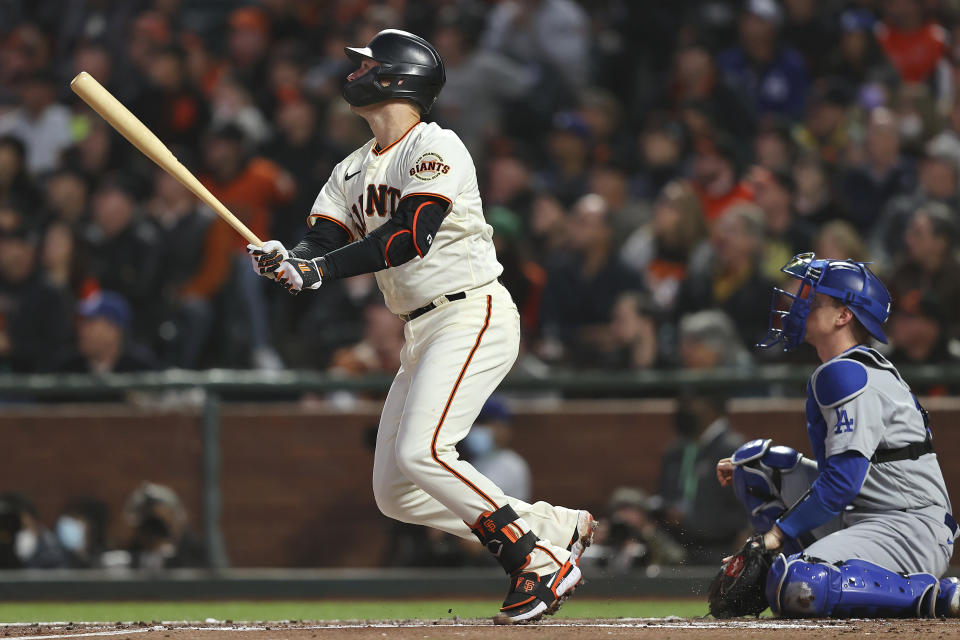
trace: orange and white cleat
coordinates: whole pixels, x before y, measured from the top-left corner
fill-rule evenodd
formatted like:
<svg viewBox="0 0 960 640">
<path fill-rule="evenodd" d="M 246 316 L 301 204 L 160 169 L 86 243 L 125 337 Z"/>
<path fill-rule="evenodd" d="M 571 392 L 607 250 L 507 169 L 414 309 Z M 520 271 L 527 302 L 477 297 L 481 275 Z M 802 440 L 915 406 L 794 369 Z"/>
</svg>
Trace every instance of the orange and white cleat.
<svg viewBox="0 0 960 640">
<path fill-rule="evenodd" d="M 511 587 L 498 614 L 493 621 L 495 625 L 527 624 L 540 620 L 543 615 L 555 613 L 566 599 L 573 593 L 582 580 L 582 574 L 576 565 L 568 561 L 557 571 L 542 577 L 533 572 L 523 572 L 511 577 Z"/>
</svg>

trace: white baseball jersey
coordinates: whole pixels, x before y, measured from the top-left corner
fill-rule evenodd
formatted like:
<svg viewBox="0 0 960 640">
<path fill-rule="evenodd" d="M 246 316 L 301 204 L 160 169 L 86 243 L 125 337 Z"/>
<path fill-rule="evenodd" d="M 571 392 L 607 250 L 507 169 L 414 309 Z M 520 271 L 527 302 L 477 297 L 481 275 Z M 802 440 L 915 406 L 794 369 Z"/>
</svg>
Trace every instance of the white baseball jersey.
<svg viewBox="0 0 960 640">
<path fill-rule="evenodd" d="M 491 282 L 502 273 L 492 241 L 492 229 L 484 220 L 474 164 L 466 148 L 456 134 L 437 125 L 418 122 L 397 141 L 382 149 L 378 149 L 374 138 L 337 165 L 316 199 L 310 214 L 311 223 L 320 217 L 330 219 L 346 229 L 352 241 L 364 237 L 392 217 L 401 198 L 413 195 L 435 195 L 450 203 L 450 208 L 435 237 L 427 239 L 429 249 L 405 263 L 377 272 L 376 278 L 385 298 L 386 305 L 393 313 L 404 314 L 423 306 L 442 295 L 473 289 Z M 414 237 L 417 222 L 414 215 Z"/>
</svg>

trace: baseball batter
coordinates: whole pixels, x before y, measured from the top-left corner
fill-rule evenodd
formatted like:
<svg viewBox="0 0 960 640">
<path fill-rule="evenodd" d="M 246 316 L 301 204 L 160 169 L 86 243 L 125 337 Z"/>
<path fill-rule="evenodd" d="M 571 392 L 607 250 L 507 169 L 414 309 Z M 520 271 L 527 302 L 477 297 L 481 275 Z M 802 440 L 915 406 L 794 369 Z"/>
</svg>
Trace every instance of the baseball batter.
<svg viewBox="0 0 960 640">
<path fill-rule="evenodd" d="M 781 269 L 800 283 L 796 294 L 774 291 L 793 300 L 788 311 L 772 310 L 770 336 L 758 346 L 766 348 L 782 342 L 787 351 L 806 341 L 814 347 L 823 363 L 810 377 L 806 407 L 807 428 L 815 462 L 786 447 L 770 447 L 770 440 L 756 440 L 741 447 L 732 457 L 718 462 L 717 477 L 723 485 L 732 484 L 769 549 L 782 549 L 766 580 L 766 600 L 777 615 L 803 617 L 858 617 L 957 616 L 960 612 L 956 579 L 937 580 L 946 571 L 958 530 L 932 441 L 927 415 L 894 366 L 878 352 L 865 346 L 871 337 L 886 343 L 882 327 L 889 314 L 891 299 L 887 289 L 863 262 L 816 259 L 815 254 L 800 254 Z"/>
<path fill-rule="evenodd" d="M 463 537 L 474 535 L 495 555 L 512 580 L 496 623 L 531 622 L 556 611 L 581 581 L 579 558 L 591 541 L 596 524 L 590 513 L 538 502 L 532 505 L 508 496 L 456 454 L 455 445 L 466 436 L 484 403 L 514 364 L 520 341 L 517 307 L 498 279 L 502 271 L 491 240 L 492 228 L 485 223 L 473 160 L 455 133 L 421 121 L 421 115 L 429 111 L 445 81 L 443 61 L 426 40 L 404 31 L 386 30 L 377 34 L 365 48 L 346 48 L 346 54 L 358 67 L 349 77 L 342 93 L 352 110 L 367 121 L 375 137 L 338 164 L 313 205 L 305 238 L 290 251 L 275 241 L 248 247 L 257 273 L 275 278 L 293 293 L 358 274 L 374 272 L 389 309 L 405 320 L 401 367 L 390 388 L 380 420 L 373 472 L 374 495 L 383 514 L 401 521 L 429 526 Z"/>
</svg>

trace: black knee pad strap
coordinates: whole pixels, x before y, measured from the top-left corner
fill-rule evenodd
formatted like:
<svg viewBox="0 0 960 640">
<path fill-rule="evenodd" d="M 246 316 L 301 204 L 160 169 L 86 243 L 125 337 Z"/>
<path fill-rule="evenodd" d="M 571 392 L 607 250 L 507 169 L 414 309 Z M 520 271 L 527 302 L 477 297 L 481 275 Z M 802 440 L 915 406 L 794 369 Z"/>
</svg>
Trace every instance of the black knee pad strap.
<svg viewBox="0 0 960 640">
<path fill-rule="evenodd" d="M 520 527 L 510 527 L 511 524 L 520 518 L 509 504 L 491 513 L 486 513 L 479 518 L 473 526 L 472 530 L 479 540 L 498 560 L 507 573 L 513 573 L 521 569 L 528 564 L 529 555 L 539 539 L 532 531 L 519 535 Z"/>
</svg>

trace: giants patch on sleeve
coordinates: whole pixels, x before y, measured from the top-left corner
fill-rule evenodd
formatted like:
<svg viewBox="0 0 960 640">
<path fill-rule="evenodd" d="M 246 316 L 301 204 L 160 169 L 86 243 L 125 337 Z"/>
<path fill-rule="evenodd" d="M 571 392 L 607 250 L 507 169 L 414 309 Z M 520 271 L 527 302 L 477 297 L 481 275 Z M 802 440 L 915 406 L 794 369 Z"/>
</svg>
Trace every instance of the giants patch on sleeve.
<svg viewBox="0 0 960 640">
<path fill-rule="evenodd" d="M 422 181 L 428 182 L 448 173 L 451 169 L 450 165 L 444 163 L 443 159 L 439 154 L 432 152 L 427 152 L 418 157 L 413 167 L 410 168 L 409 175 Z"/>
</svg>

